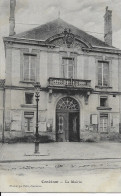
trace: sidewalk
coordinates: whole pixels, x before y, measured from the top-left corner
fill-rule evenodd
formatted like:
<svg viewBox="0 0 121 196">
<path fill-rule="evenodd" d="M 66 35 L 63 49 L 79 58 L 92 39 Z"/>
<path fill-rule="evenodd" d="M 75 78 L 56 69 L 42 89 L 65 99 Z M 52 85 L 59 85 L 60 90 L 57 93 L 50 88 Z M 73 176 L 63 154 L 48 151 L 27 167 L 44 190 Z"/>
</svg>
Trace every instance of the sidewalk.
<svg viewBox="0 0 121 196">
<path fill-rule="evenodd" d="M 48 161 L 55 160 L 76 160 L 95 159 L 121 159 L 121 144 L 119 143 L 71 143 L 68 142 L 64 143 L 40 143 L 39 147 L 40 151 L 40 154 L 34 154 L 34 144 L 23 143 L 11 144 L 0 144 L 0 162 L 19 161 L 33 161 L 50 160 Z"/>
</svg>

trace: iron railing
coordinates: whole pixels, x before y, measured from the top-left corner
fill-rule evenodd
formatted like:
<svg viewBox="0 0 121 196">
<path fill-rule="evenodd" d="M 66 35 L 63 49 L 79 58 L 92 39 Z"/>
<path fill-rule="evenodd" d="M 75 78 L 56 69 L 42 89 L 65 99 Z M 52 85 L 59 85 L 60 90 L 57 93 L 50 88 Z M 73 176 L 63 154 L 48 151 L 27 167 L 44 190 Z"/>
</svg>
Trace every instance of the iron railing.
<svg viewBox="0 0 121 196">
<path fill-rule="evenodd" d="M 91 88 L 91 80 L 84 80 L 74 79 L 68 78 L 70 79 L 66 78 L 54 78 L 50 77 L 48 80 L 49 84 L 49 86 L 54 87 L 68 87 L 83 88 Z"/>
</svg>

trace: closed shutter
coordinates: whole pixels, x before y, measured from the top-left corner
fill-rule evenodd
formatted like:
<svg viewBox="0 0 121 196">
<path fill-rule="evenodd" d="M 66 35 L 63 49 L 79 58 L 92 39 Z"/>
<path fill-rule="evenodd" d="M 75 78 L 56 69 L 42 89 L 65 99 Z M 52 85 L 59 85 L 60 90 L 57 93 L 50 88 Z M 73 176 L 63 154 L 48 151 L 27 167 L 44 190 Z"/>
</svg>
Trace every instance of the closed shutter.
<svg viewBox="0 0 121 196">
<path fill-rule="evenodd" d="M 67 78 L 67 59 L 66 58 L 62 58 L 62 76 L 63 78 Z"/>
<path fill-rule="evenodd" d="M 35 62 L 36 56 L 31 56 L 30 70 L 30 79 L 31 81 L 35 81 L 35 70 L 36 72 L 35 67 Z"/>
<path fill-rule="evenodd" d="M 112 86 L 112 61 L 110 61 L 109 64 L 109 86 Z"/>
<path fill-rule="evenodd" d="M 25 118 L 25 126 L 24 124 L 25 128 L 25 131 L 28 131 L 28 120 L 29 119 Z"/>
<path fill-rule="evenodd" d="M 73 71 L 74 67 L 74 63 L 73 59 L 68 59 L 68 78 L 73 78 L 73 74 L 74 70 Z"/>
<path fill-rule="evenodd" d="M 29 123 L 30 121 L 30 123 L 29 127 L 31 132 L 32 130 L 33 132 L 33 119 L 30 119 Z"/>
<path fill-rule="evenodd" d="M 102 63 L 100 62 L 98 62 L 98 85 L 102 85 Z"/>
<path fill-rule="evenodd" d="M 98 85 L 103 86 L 109 86 L 109 63 L 107 62 L 98 62 Z"/>
<path fill-rule="evenodd" d="M 39 67 L 40 63 L 40 53 L 38 51 L 35 62 L 35 65 L 36 69 L 35 67 L 36 75 L 36 79 L 34 80 L 39 81 L 40 75 L 40 65 Z M 52 70 L 51 69 L 51 71 L 52 71 Z"/>
<path fill-rule="evenodd" d="M 109 84 L 109 64 L 106 62 L 104 62 L 103 65 L 103 84 L 104 86 L 108 86 Z"/>
<path fill-rule="evenodd" d="M 29 56 L 28 55 L 24 55 L 24 80 L 29 80 Z"/>
</svg>

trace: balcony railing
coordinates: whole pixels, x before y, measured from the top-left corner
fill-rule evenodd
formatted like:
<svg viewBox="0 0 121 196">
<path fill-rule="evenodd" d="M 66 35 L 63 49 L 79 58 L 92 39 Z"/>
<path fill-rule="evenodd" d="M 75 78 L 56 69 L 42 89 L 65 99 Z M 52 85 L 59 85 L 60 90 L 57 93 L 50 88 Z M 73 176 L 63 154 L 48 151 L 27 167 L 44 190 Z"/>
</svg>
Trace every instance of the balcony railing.
<svg viewBox="0 0 121 196">
<path fill-rule="evenodd" d="M 60 78 L 49 78 L 48 80 L 50 88 L 51 87 L 60 87 L 65 88 L 63 87 L 68 87 L 72 88 L 70 87 L 77 88 L 91 88 L 91 80 L 84 80 L 74 79 Z"/>
</svg>

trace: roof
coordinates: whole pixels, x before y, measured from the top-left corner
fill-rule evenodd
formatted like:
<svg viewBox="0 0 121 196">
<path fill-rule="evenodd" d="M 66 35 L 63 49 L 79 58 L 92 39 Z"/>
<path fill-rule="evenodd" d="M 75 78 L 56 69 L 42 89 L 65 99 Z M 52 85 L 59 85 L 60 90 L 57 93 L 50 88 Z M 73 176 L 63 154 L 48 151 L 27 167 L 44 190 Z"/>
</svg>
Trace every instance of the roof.
<svg viewBox="0 0 121 196">
<path fill-rule="evenodd" d="M 11 37 L 20 38 L 28 39 L 41 40 L 45 41 L 49 38 L 57 34 L 59 34 L 63 32 L 65 28 L 68 29 L 70 29 L 73 34 L 76 35 L 90 43 L 92 46 L 107 47 L 112 47 L 107 44 L 99 39 L 91 35 L 90 35 L 82 30 L 70 24 L 59 18 L 57 19 L 52 21 L 45 24 L 41 25 L 40 26 L 25 32 L 20 33 L 13 36 Z M 112 48 L 114 48 L 113 46 Z"/>
</svg>

